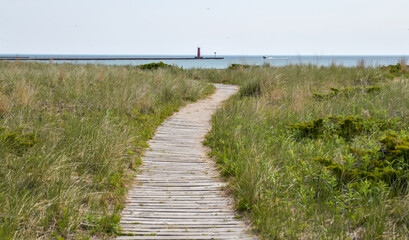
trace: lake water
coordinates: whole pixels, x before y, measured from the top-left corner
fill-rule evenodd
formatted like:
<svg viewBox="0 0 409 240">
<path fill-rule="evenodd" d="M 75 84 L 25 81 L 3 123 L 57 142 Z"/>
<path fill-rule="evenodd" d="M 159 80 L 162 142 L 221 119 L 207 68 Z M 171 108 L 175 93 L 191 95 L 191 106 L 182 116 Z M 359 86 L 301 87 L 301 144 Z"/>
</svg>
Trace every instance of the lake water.
<svg viewBox="0 0 409 240">
<path fill-rule="evenodd" d="M 380 66 L 399 63 L 402 58 L 409 59 L 409 56 L 304 56 L 267 56 L 269 59 L 263 59 L 263 56 L 218 56 L 216 57 L 225 57 L 221 60 L 205 59 L 183 60 L 163 60 L 164 63 L 181 67 L 185 69 L 196 68 L 209 68 L 222 69 L 227 67 L 232 64 L 241 64 L 258 65 L 269 64 L 272 66 L 284 66 L 292 64 L 312 64 L 320 66 L 328 66 L 332 64 L 341 65 L 348 67 L 356 66 L 362 60 L 364 61 L 366 66 Z M 78 60 L 76 61 L 54 61 L 57 62 L 68 62 L 76 64 L 87 64 L 85 63 L 112 65 L 137 65 L 160 61 L 148 60 L 99 60 L 86 61 Z M 20 57 L 99 57 L 185 57 L 192 58 L 195 56 L 189 55 L 179 55 L 177 56 L 161 55 L 84 55 L 18 55 Z M 16 55 L 0 55 L 3 56 L 11 56 L 15 57 Z M 214 57 L 212 56 L 202 56 L 205 57 Z"/>
</svg>

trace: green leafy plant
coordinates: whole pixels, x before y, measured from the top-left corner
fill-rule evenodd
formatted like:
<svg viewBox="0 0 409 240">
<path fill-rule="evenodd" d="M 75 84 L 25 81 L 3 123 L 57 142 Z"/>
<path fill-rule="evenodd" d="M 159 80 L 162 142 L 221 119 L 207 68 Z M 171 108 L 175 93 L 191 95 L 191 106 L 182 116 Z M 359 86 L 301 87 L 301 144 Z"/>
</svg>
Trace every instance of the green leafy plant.
<svg viewBox="0 0 409 240">
<path fill-rule="evenodd" d="M 174 66 L 167 64 L 166 64 L 161 61 L 158 63 L 152 63 L 140 65 L 137 66 L 138 68 L 143 69 L 152 70 L 162 68 L 174 68 Z"/>
<path fill-rule="evenodd" d="M 255 67 L 251 65 L 241 64 L 232 64 L 227 68 L 230 70 L 243 69 Z"/>
<path fill-rule="evenodd" d="M 30 148 L 34 146 L 38 141 L 38 139 L 36 138 L 34 133 L 22 133 L 21 131 L 15 132 L 17 131 L 6 131 L 3 127 L 0 131 L 0 142 L 2 142 L 6 145 L 8 149 L 15 152 L 19 154 L 21 154 L 26 151 Z"/>
<path fill-rule="evenodd" d="M 358 93 L 375 93 L 381 91 L 380 87 L 376 86 L 369 86 L 361 87 L 363 86 L 360 86 L 356 87 L 352 87 L 339 89 L 335 88 L 330 88 L 331 92 L 324 94 L 313 93 L 313 98 L 320 101 L 325 100 L 331 99 L 337 96 L 343 96 L 347 97 L 353 94 Z"/>
<path fill-rule="evenodd" d="M 309 122 L 303 122 L 296 124 L 290 126 L 289 129 L 294 130 L 298 132 L 302 138 L 306 137 L 311 138 L 317 138 L 321 137 L 324 131 L 324 120 L 323 118 L 319 118 Z"/>
<path fill-rule="evenodd" d="M 392 79 L 396 77 L 408 77 L 409 75 L 409 68 L 406 64 L 405 61 L 402 61 L 402 63 L 397 63 L 396 65 L 392 65 L 384 66 L 382 68 L 386 73 L 383 75 L 386 77 Z"/>
</svg>

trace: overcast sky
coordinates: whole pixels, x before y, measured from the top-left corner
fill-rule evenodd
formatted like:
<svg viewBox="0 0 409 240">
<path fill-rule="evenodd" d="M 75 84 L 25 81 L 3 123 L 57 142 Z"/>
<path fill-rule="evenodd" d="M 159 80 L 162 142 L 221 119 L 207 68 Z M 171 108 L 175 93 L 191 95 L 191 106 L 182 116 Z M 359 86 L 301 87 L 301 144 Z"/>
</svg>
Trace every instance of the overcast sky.
<svg viewBox="0 0 409 240">
<path fill-rule="evenodd" d="M 216 51 L 218 55 L 374 55 L 409 55 L 409 0 L 238 0 L 50 0 L 0 0 L 0 54 L 186 54 L 195 54 L 197 45 L 202 48 L 202 54 L 212 54 Z"/>
</svg>

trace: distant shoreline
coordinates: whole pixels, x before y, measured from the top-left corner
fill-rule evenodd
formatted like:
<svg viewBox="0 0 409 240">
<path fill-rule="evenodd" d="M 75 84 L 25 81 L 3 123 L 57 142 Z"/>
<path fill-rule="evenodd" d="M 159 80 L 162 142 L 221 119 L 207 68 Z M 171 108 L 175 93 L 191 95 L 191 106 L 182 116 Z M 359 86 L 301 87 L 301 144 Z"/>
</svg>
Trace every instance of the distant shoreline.
<svg viewBox="0 0 409 240">
<path fill-rule="evenodd" d="M 185 57 L 55 57 L 4 57 L 0 57 L 0 60 L 23 60 L 44 61 L 50 60 L 57 61 L 69 61 L 86 60 L 90 61 L 99 60 L 212 60 L 210 59 L 219 60 L 224 59 L 224 57 L 203 57 L 199 58 L 195 57 L 191 58 Z"/>
<path fill-rule="evenodd" d="M 205 69 L 227 69 L 231 64 L 254 65 L 260 66 L 265 64 L 277 67 L 292 65 L 311 64 L 321 66 L 341 65 L 347 67 L 355 67 L 358 63 L 362 64 L 364 59 L 365 66 L 375 67 L 393 65 L 405 59 L 409 59 L 409 56 L 318 56 L 292 56 L 266 55 L 269 59 L 264 59 L 263 56 L 253 56 L 205 55 L 201 58 L 197 58 L 193 55 L 43 55 L 37 54 L 21 55 L 10 55 L 0 54 L 0 62 L 49 62 L 60 63 L 83 64 L 121 65 L 139 65 L 148 64 L 154 62 L 163 62 L 170 65 L 175 65 L 184 69 L 200 68 Z"/>
</svg>

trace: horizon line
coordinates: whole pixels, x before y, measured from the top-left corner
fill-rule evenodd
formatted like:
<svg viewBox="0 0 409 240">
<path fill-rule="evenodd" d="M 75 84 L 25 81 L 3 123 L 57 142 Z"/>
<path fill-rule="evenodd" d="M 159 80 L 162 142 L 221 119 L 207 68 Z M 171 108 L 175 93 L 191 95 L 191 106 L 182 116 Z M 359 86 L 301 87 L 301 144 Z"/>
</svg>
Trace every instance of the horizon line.
<svg viewBox="0 0 409 240">
<path fill-rule="evenodd" d="M 101 53 L 97 54 L 83 53 L 0 53 L 0 57 L 3 56 L 13 56 L 36 55 L 40 55 L 44 56 L 49 55 L 54 55 L 56 56 L 61 55 L 82 56 L 80 55 L 89 56 L 197 56 L 194 54 L 111 54 L 113 53 L 107 54 Z M 329 56 L 387 56 L 404 57 L 409 56 L 409 54 L 202 54 L 202 56 L 259 56 L 313 56 L 317 57 L 322 56 L 324 57 Z"/>
</svg>

